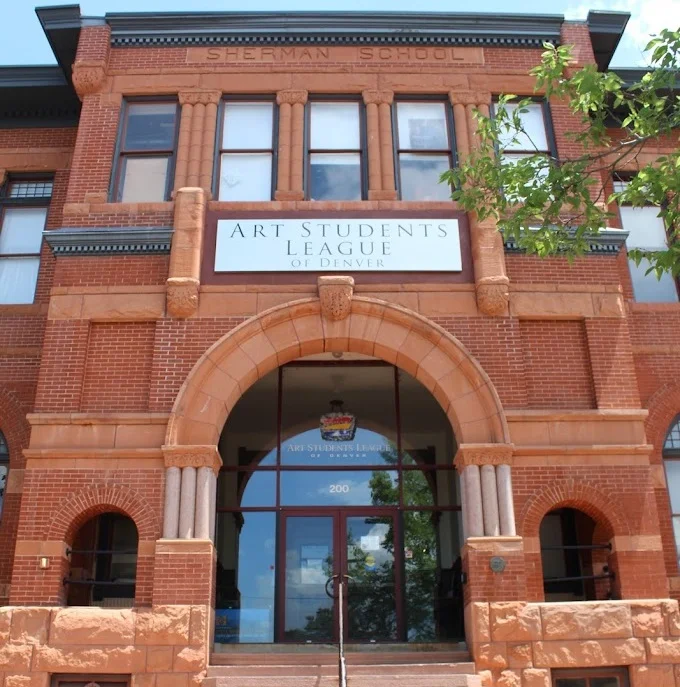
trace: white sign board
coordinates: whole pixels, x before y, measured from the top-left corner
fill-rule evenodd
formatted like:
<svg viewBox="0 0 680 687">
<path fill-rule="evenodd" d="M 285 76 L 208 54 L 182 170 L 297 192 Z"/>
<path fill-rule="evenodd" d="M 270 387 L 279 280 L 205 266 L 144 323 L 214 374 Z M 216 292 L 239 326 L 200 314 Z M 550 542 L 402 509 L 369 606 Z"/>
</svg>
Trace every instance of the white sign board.
<svg viewBox="0 0 680 687">
<path fill-rule="evenodd" d="M 357 218 L 309 219 L 269 219 L 219 219 L 217 225 L 215 272 L 364 271 L 458 271 L 462 269 L 458 219 L 404 218 L 378 219 Z"/>
</svg>

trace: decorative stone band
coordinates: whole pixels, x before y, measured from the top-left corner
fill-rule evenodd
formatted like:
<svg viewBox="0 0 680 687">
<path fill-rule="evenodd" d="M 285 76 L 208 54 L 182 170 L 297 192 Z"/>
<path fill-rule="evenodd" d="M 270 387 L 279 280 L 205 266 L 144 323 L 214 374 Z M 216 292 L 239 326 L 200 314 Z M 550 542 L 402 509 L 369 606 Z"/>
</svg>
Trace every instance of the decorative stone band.
<svg viewBox="0 0 680 687">
<path fill-rule="evenodd" d="M 340 321 L 345 319 L 350 313 L 354 287 L 354 279 L 349 276 L 320 276 L 317 282 L 322 315 L 329 320 L 334 321 Z"/>
<path fill-rule="evenodd" d="M 365 104 L 392 104 L 394 96 L 394 92 L 390 90 L 363 90 L 362 95 Z"/>
<path fill-rule="evenodd" d="M 469 465 L 494 465 L 511 464 L 514 446 L 510 444 L 461 444 L 458 448 L 454 460 L 454 465 L 458 468 L 459 472 Z"/>
<path fill-rule="evenodd" d="M 173 230 L 169 227 L 157 227 L 151 228 L 135 227 L 115 228 L 106 228 L 90 229 L 82 228 L 49 230 L 43 233 L 46 241 L 56 255 L 125 254 L 161 254 L 170 252 L 171 241 Z"/>
<path fill-rule="evenodd" d="M 188 104 L 192 105 L 201 104 L 205 105 L 210 104 L 219 104 L 221 97 L 221 91 L 180 91 L 178 94 L 178 100 L 181 105 Z"/>
<path fill-rule="evenodd" d="M 589 238 L 589 252 L 595 254 L 618 254 L 625 242 L 629 232 L 619 229 L 606 229 L 600 233 Z M 520 253 L 525 252 L 514 241 L 505 241 L 504 244 L 505 251 L 509 253 Z"/>
<path fill-rule="evenodd" d="M 449 98 L 452 105 L 475 106 L 486 105 L 490 105 L 492 101 L 492 93 L 485 91 L 449 91 Z"/>
<path fill-rule="evenodd" d="M 203 467 L 210 467 L 216 475 L 222 465 L 222 460 L 220 455 L 216 446 L 212 445 L 195 445 L 193 446 L 163 446 L 162 449 L 166 468 L 171 467 L 177 467 L 181 468 L 188 467 L 198 468 Z"/>
<path fill-rule="evenodd" d="M 286 90 L 277 92 L 276 100 L 278 105 L 285 104 L 306 104 L 308 97 L 308 91 L 304 90 Z"/>
</svg>

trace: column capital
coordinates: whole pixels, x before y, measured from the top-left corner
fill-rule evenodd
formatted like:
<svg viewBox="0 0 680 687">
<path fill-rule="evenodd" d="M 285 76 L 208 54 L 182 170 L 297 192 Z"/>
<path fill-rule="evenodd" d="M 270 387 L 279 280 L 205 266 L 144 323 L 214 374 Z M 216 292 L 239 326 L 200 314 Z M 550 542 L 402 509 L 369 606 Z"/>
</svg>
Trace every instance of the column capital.
<svg viewBox="0 0 680 687">
<path fill-rule="evenodd" d="M 211 467 L 216 474 L 222 465 L 222 460 L 216 445 L 201 445 L 167 446 L 162 446 L 162 450 L 166 467 L 192 467 L 196 468 L 205 467 Z"/>
<path fill-rule="evenodd" d="M 490 92 L 484 91 L 449 91 L 449 99 L 452 105 L 460 104 L 463 105 L 490 105 L 492 101 L 492 96 Z"/>
<path fill-rule="evenodd" d="M 494 465 L 511 464 L 514 449 L 514 445 L 510 444 L 461 444 L 458 448 L 454 460 L 454 464 L 459 471 L 470 465 Z"/>
<path fill-rule="evenodd" d="M 277 104 L 306 104 L 308 97 L 308 91 L 304 90 L 285 90 L 277 92 L 276 100 Z"/>
<path fill-rule="evenodd" d="M 179 91 L 178 98 L 181 105 L 188 104 L 192 105 L 201 104 L 205 105 L 210 104 L 219 104 L 222 95 L 221 91 Z"/>
<path fill-rule="evenodd" d="M 365 104 L 390 104 L 393 102 L 394 92 L 390 90 L 364 90 L 362 93 L 363 100 Z"/>
</svg>

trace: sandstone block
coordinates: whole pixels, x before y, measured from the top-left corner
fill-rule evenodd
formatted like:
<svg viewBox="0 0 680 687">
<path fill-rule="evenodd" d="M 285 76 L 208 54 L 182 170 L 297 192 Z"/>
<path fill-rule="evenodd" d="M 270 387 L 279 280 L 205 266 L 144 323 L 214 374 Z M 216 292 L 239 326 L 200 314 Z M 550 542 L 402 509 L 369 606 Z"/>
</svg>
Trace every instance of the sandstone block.
<svg viewBox="0 0 680 687">
<path fill-rule="evenodd" d="M 206 651 L 196 648 L 186 647 L 182 649 L 175 649 L 175 654 L 173 667 L 175 671 L 200 671 L 205 669 L 207 662 Z"/>
<path fill-rule="evenodd" d="M 156 675 L 156 687 L 188 687 L 188 674 L 184 673 L 166 673 Z"/>
<path fill-rule="evenodd" d="M 156 683 L 156 674 L 143 673 L 139 674 L 132 675 L 131 683 L 131 687 L 155 687 Z"/>
<path fill-rule="evenodd" d="M 662 611 L 667 619 L 669 631 L 672 636 L 680 636 L 680 612 L 677 601 L 666 601 L 662 603 Z"/>
<path fill-rule="evenodd" d="M 579 603 L 571 604 L 541 605 L 541 612 L 543 627 L 543 638 L 547 640 L 572 639 L 593 639 L 626 638 L 632 637 L 632 623 L 630 606 L 623 604 L 608 604 Z"/>
<path fill-rule="evenodd" d="M 190 607 L 186 606 L 156 606 L 152 610 L 138 612 L 136 620 L 136 643 L 144 645 L 187 645 L 189 641 Z"/>
<path fill-rule="evenodd" d="M 517 642 L 541 639 L 541 625 L 540 606 L 533 604 L 528 604 L 521 602 L 503 602 L 490 604 L 490 615 L 491 637 L 493 642 L 504 641 L 513 641 Z"/>
<path fill-rule="evenodd" d="M 516 671 L 512 670 L 504 670 L 500 675 L 497 681 L 497 687 L 522 687 L 522 681 L 520 673 Z"/>
<path fill-rule="evenodd" d="M 493 673 L 489 670 L 482 670 L 477 673 L 480 678 L 482 687 L 493 687 Z"/>
<path fill-rule="evenodd" d="M 506 656 L 507 652 L 507 648 L 505 643 L 482 643 L 475 646 L 473 650 L 474 652 L 473 656 L 476 664 L 479 669 L 501 670 L 507 668 L 508 664 Z"/>
<path fill-rule="evenodd" d="M 208 608 L 205 606 L 195 606 L 191 608 L 190 625 L 190 640 L 189 644 L 192 646 L 203 646 L 209 641 L 208 632 Z"/>
<path fill-rule="evenodd" d="M 48 687 L 50 681 L 50 677 L 48 673 L 31 673 L 23 674 L 15 673 L 6 675 L 5 678 L 4 687 Z"/>
<path fill-rule="evenodd" d="M 649 601 L 651 602 L 634 602 L 631 606 L 633 637 L 647 637 L 662 636 L 668 634 L 665 617 L 660 602 Z"/>
<path fill-rule="evenodd" d="M 630 665 L 646 663 L 646 655 L 643 640 L 634 638 L 617 640 L 610 639 L 583 641 L 541 641 L 534 643 L 534 666 L 544 668 L 559 668 Z"/>
<path fill-rule="evenodd" d="M 527 643 L 522 644 L 507 644 L 507 657 L 509 668 L 527 668 L 533 666 L 532 657 L 532 651 L 531 644 Z"/>
<path fill-rule="evenodd" d="M 134 612 L 130 609 L 104 609 L 92 607 L 74 607 L 55 610 L 50 631 L 50 644 L 57 645 L 67 644 L 74 645 L 133 645 L 135 641 Z"/>
<path fill-rule="evenodd" d="M 471 643 L 491 641 L 489 621 L 489 604 L 484 602 L 474 602 L 468 604 L 465 608 L 465 627 L 468 635 L 468 639 Z"/>
<path fill-rule="evenodd" d="M 146 668 L 147 672 L 167 672 L 172 671 L 174 652 L 173 647 L 149 647 L 147 650 L 147 655 Z"/>
<path fill-rule="evenodd" d="M 11 622 L 12 609 L 6 607 L 4 608 L 0 608 L 0 643 L 6 642 L 9 638 Z"/>
<path fill-rule="evenodd" d="M 550 671 L 545 669 L 538 669 L 532 668 L 530 669 L 526 669 L 522 671 L 523 683 L 523 687 L 550 687 Z"/>
<path fill-rule="evenodd" d="M 672 665 L 647 665 L 645 666 L 631 666 L 630 671 L 631 687 L 675 687 L 676 684 Z"/>
<path fill-rule="evenodd" d="M 644 640 L 646 644 L 650 663 L 680 663 L 680 638 L 671 638 L 658 637 L 654 638 L 647 638 Z"/>
<path fill-rule="evenodd" d="M 12 621 L 10 635 L 10 640 L 13 642 L 29 644 L 43 644 L 47 642 L 48 629 L 50 621 L 50 610 L 42 608 L 15 608 L 12 615 Z"/>
<path fill-rule="evenodd" d="M 33 649 L 33 645 L 7 644 L 4 646 L 0 647 L 0 671 L 11 672 L 29 672 L 31 665 L 31 660 Z"/>
<path fill-rule="evenodd" d="M 145 671 L 146 657 L 146 649 L 131 647 L 92 647 L 87 649 L 67 647 L 55 647 L 41 646 L 35 648 L 33 668 L 38 671 L 74 673 L 84 672 L 105 673 L 141 673 Z"/>
</svg>

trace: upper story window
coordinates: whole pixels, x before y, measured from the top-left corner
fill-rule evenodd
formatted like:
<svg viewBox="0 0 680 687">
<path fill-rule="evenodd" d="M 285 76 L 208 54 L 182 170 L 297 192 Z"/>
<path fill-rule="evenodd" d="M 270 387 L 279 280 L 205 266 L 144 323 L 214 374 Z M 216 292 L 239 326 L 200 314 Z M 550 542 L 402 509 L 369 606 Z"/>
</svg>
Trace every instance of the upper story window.
<svg viewBox="0 0 680 687">
<path fill-rule="evenodd" d="M 308 104 L 307 141 L 307 198 L 311 200 L 361 200 L 367 196 L 364 169 L 364 157 L 363 112 L 362 105 L 357 101 L 313 101 Z"/>
<path fill-rule="evenodd" d="M 2 516 L 3 505 L 9 468 L 9 452 L 6 440 L 2 432 L 0 430 L 0 519 Z"/>
<path fill-rule="evenodd" d="M 546 102 L 533 102 L 521 107 L 516 104 L 507 104 L 505 107 L 511 117 L 518 110 L 523 131 L 518 132 L 512 131 L 503 133 L 499 142 L 499 151 L 503 158 L 511 162 L 528 156 L 542 153 L 549 154 L 555 154 L 554 146 L 551 140 L 549 114 Z"/>
<path fill-rule="evenodd" d="M 220 141 L 218 199 L 225 201 L 267 201 L 272 199 L 274 186 L 274 102 L 263 102 L 225 101 L 223 105 L 222 126 Z"/>
<path fill-rule="evenodd" d="M 627 248 L 638 248 L 652 251 L 659 250 L 666 250 L 668 246 L 666 228 L 662 218 L 658 216 L 659 210 L 657 206 L 634 207 L 627 205 L 620 205 L 619 210 L 622 228 L 629 233 L 626 242 Z M 648 260 L 644 259 L 637 266 L 633 260 L 628 260 L 635 299 L 640 302 L 678 302 L 678 292 L 675 279 L 670 273 L 665 272 L 659 281 L 654 273 L 646 274 L 650 265 Z M 628 182 L 624 180 L 615 180 L 614 185 L 615 192 L 620 192 L 626 189 Z"/>
<path fill-rule="evenodd" d="M 441 174 L 453 167 L 453 127 L 448 104 L 444 102 L 428 101 L 420 102 L 400 101 L 395 104 L 396 112 L 396 134 L 395 138 L 398 173 L 398 183 L 401 200 L 442 201 L 450 200 L 451 190 L 448 185 L 439 183 Z"/>
<path fill-rule="evenodd" d="M 117 163 L 114 173 L 114 187 L 112 195 L 115 201 L 124 202 L 159 202 L 169 199 L 171 190 L 177 137 L 178 107 L 176 102 L 145 102 L 125 102 L 119 137 L 119 151 Z"/>
<path fill-rule="evenodd" d="M 663 455 L 666 477 L 672 516 L 672 522 L 679 562 L 680 562 L 680 417 L 676 417 L 669 430 L 664 443 L 663 451 Z"/>
<path fill-rule="evenodd" d="M 33 304 L 39 268 L 42 240 L 53 183 L 51 179 L 24 179 L 18 178 L 9 180 L 4 189 L 0 189 L 0 304 Z"/>
</svg>

